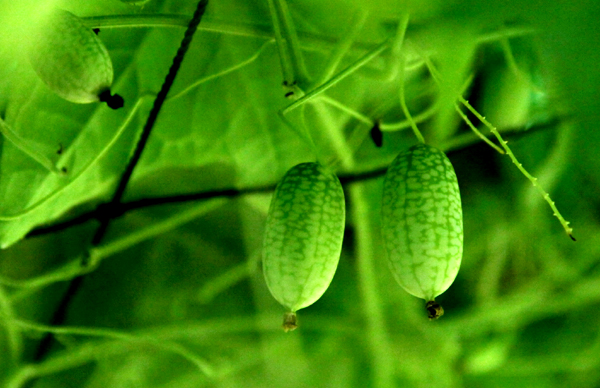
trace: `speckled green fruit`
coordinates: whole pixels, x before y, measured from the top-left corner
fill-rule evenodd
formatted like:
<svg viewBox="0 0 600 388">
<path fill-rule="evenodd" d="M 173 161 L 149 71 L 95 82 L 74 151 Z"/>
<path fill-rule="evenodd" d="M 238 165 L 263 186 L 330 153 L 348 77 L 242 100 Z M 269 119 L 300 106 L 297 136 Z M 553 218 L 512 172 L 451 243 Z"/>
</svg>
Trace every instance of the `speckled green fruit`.
<svg viewBox="0 0 600 388">
<path fill-rule="evenodd" d="M 263 270 L 267 285 L 273 296 L 292 313 L 312 304 L 320 298 L 331 283 L 336 270 L 341 252 L 345 221 L 345 207 L 344 194 L 339 179 L 318 163 L 302 163 L 290 169 L 279 183 L 272 198 L 266 224 L 263 249 Z M 287 321 L 293 321 L 286 329 L 293 329 L 296 322 L 287 317 Z"/>
<path fill-rule="evenodd" d="M 389 167 L 384 180 L 382 210 L 382 235 L 392 271 L 399 284 L 409 293 L 430 302 L 450 287 L 458 273 L 462 256 L 463 242 L 462 208 L 457 178 L 451 162 L 443 152 L 431 146 L 419 144 L 398 155 Z"/>
<path fill-rule="evenodd" d="M 111 96 L 110 89 L 113 79 L 113 68 L 110 56 L 104 45 L 92 30 L 84 25 L 81 19 L 67 11 L 57 9 L 42 13 L 36 21 L 37 28 L 32 30 L 32 35 L 28 49 L 28 55 L 33 68 L 43 82 L 47 84 L 51 90 L 64 99 L 76 103 L 89 103 L 97 101 L 106 101 L 111 108 L 117 108 L 123 105 L 122 99 L 119 95 Z"/>
</svg>

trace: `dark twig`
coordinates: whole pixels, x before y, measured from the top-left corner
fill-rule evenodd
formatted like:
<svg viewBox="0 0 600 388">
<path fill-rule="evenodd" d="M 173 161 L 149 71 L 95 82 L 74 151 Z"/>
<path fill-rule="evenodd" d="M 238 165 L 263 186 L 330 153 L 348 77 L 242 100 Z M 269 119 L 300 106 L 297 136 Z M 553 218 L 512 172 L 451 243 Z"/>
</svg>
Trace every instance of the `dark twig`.
<svg viewBox="0 0 600 388">
<path fill-rule="evenodd" d="M 244 189 L 232 189 L 212 190 L 204 192 L 166 196 L 142 199 L 118 204 L 113 210 L 112 219 L 131 211 L 143 208 L 171 204 L 184 203 L 215 198 L 230 198 L 252 194 L 272 192 L 276 186 L 274 183 L 269 185 L 261 186 Z M 84 213 L 72 219 L 47 226 L 39 227 L 27 234 L 27 238 L 56 233 L 92 220 L 101 218 L 106 212 L 107 204 L 103 204 L 96 209 L 92 211 Z M 374 179 L 384 175 L 388 167 L 362 173 L 349 175 L 340 175 L 339 178 L 342 184 L 347 184 L 359 181 Z"/>
<path fill-rule="evenodd" d="M 133 155 L 128 164 L 123 174 L 116 190 L 110 202 L 113 207 L 118 207 L 129 181 L 146 145 L 159 113 L 178 72 L 182 62 L 207 6 L 209 0 L 201 0 L 188 26 L 183 39 L 163 84 L 155 100 Z M 104 236 L 111 219 L 107 217 L 102 220 L 101 225 L 98 229 L 92 240 L 92 246 L 98 245 Z"/>
<path fill-rule="evenodd" d="M 275 184 L 240 189 L 231 188 L 212 190 L 203 192 L 184 194 L 170 195 L 151 198 L 146 198 L 119 204 L 111 210 L 113 219 L 131 211 L 143 208 L 161 205 L 183 203 L 221 197 L 227 197 L 231 198 L 251 194 L 270 192 L 275 189 Z M 62 231 L 74 226 L 80 225 L 91 220 L 100 219 L 107 211 L 108 204 L 104 204 L 92 211 L 84 213 L 72 219 L 64 221 L 51 225 L 39 227 L 33 230 L 26 236 L 27 238 L 55 233 Z M 386 166 L 372 170 L 356 174 L 341 174 L 339 178 L 342 184 L 347 184 L 360 181 L 377 178 L 384 175 L 386 171 Z M 508 132 L 503 132 L 506 139 L 517 139 L 542 130 L 554 129 L 561 121 L 557 119 L 536 126 L 526 131 L 521 128 Z M 447 150 L 448 155 L 455 151 L 453 150 Z"/>
</svg>

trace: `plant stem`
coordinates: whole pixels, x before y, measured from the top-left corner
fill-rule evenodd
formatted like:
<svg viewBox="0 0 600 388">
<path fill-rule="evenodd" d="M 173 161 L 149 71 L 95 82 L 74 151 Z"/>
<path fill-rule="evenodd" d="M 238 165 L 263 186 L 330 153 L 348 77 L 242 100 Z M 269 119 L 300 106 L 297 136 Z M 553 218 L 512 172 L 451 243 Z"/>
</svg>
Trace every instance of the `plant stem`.
<svg viewBox="0 0 600 388">
<path fill-rule="evenodd" d="M 402 78 L 401 76 L 399 91 L 400 105 L 403 112 L 412 129 L 415 136 L 419 141 L 419 142 L 424 144 L 425 141 L 416 124 L 411 115 L 406 103 L 405 98 L 405 73 L 402 69 Z M 401 67 L 404 68 L 404 66 Z"/>
<path fill-rule="evenodd" d="M 460 116 L 467 124 L 476 135 L 478 137 L 501 154 L 504 154 L 504 151 L 495 144 L 493 143 L 476 128 L 470 120 L 460 109 L 456 103 L 455 105 L 455 109 Z"/>
<path fill-rule="evenodd" d="M 183 90 L 167 98 L 166 101 L 172 101 L 184 96 L 202 84 L 221 77 L 240 69 L 252 63 L 257 60 L 262 53 L 266 47 L 276 41 L 274 40 L 269 40 L 264 43 L 261 46 L 252 56 L 247 59 L 228 68 L 211 75 L 202 78 L 196 81 L 187 87 Z"/>
<path fill-rule="evenodd" d="M 309 78 L 301 50 L 301 48 L 297 33 L 293 23 L 289 9 L 285 0 L 274 0 L 275 4 L 278 8 L 283 28 L 283 37 L 287 43 L 288 53 L 294 73 L 294 77 L 293 81 L 298 83 L 301 89 L 307 86 L 309 81 Z"/>
<path fill-rule="evenodd" d="M 151 238 L 156 237 L 187 223 L 211 211 L 224 203 L 225 199 L 214 199 L 202 203 L 190 209 L 185 210 L 166 219 L 152 224 L 144 228 L 138 230 L 119 239 L 94 247 L 90 249 L 90 259 L 92 263 L 96 265 L 102 260 L 120 252 Z"/>
<path fill-rule="evenodd" d="M 200 0 L 186 31 L 163 84 L 156 98 L 133 154 L 120 180 L 116 190 L 110 202 L 110 206 L 113 207 L 120 202 L 123 195 L 135 168 L 141 157 L 158 116 L 176 77 L 196 31 L 208 4 L 208 0 Z M 105 235 L 112 215 L 107 214 L 97 231 L 92 240 L 92 245 L 97 246 Z"/>
<path fill-rule="evenodd" d="M 137 343 L 148 344 L 158 348 L 166 350 L 179 355 L 191 362 L 204 374 L 209 377 L 214 375 L 214 368 L 205 360 L 199 357 L 184 347 L 174 342 L 166 341 L 163 339 L 159 340 L 148 336 L 139 336 L 106 328 L 68 327 L 54 327 L 16 319 L 10 318 L 11 322 L 22 329 L 31 330 L 45 333 L 91 337 L 97 337 L 107 339 L 111 339 L 126 343 Z M 53 373 L 66 370 L 75 366 L 68 362 L 58 363 L 50 362 L 46 364 L 54 364 Z M 32 373 L 30 379 L 38 377 L 43 374 Z M 34 370 L 39 368 L 43 369 L 42 364 L 34 366 Z M 95 354 L 94 358 L 101 357 L 103 354 Z M 77 351 L 72 353 L 77 356 Z M 126 347 L 122 343 L 121 346 Z"/>
<path fill-rule="evenodd" d="M 2 323 L 5 328 L 6 334 L 6 348 L 8 348 L 9 358 L 12 366 L 16 366 L 20 362 L 23 351 L 23 335 L 13 321 L 15 315 L 14 313 L 13 302 L 9 296 L 8 296 L 4 287 L 0 286 L 0 310 L 2 314 L 6 319 L 2 319 Z"/>
<path fill-rule="evenodd" d="M 497 129 L 491 124 L 478 112 L 461 96 L 459 96 L 459 101 L 480 120 L 483 124 L 487 126 L 497 139 L 513 163 L 541 194 L 552 210 L 554 215 L 560 222 L 568 236 L 574 241 L 576 241 L 572 233 L 573 229 L 569 226 L 570 222 L 566 221 L 557 208 L 554 201 L 552 201 L 549 195 L 539 184 L 537 178 L 533 177 L 522 165 L 516 158 L 508 146 L 506 142 L 501 136 Z"/>
<path fill-rule="evenodd" d="M 332 77 L 343 58 L 348 52 L 361 31 L 367 18 L 367 13 L 364 11 L 357 11 L 348 25 L 349 28 L 336 45 L 329 58 L 321 74 L 317 80 L 315 86 L 323 84 Z"/>
<path fill-rule="evenodd" d="M 294 73 L 289 52 L 287 47 L 287 43 L 283 36 L 280 18 L 274 0 L 267 0 L 273 27 L 273 32 L 278 49 L 280 62 L 283 78 L 283 82 L 284 86 L 291 86 L 295 81 Z"/>
<path fill-rule="evenodd" d="M 398 122 L 392 123 L 381 123 L 380 128 L 383 132 L 390 131 L 397 131 L 405 129 L 410 128 L 412 124 L 409 119 Z M 430 107 L 413 117 L 412 116 L 412 121 L 416 124 L 423 122 L 430 118 L 434 116 L 438 109 L 438 106 L 432 104 Z"/>
<path fill-rule="evenodd" d="M 377 286 L 379 282 L 375 270 L 375 258 L 373 245 L 374 235 L 374 222 L 366 196 L 364 183 L 354 185 L 350 188 L 353 219 L 355 227 L 357 245 L 356 249 L 358 279 L 363 309 L 363 315 L 366 321 L 366 337 L 370 355 L 373 378 L 373 388 L 386 388 L 395 386 L 393 380 L 395 367 L 391 341 L 386 327 L 381 292 Z"/>
<path fill-rule="evenodd" d="M 340 72 L 324 84 L 323 84 L 316 88 L 282 110 L 281 113 L 285 115 L 295 109 L 313 99 L 338 83 L 353 73 L 387 49 L 388 49 L 391 43 L 391 38 L 388 38 L 374 49 Z"/>
<path fill-rule="evenodd" d="M 12 129 L 9 125 L 4 122 L 4 120 L 0 118 L 0 133 L 16 147 L 37 162 L 47 170 L 57 175 L 64 175 L 55 165 L 50 159 L 34 148 L 31 142 L 24 139 L 15 132 Z"/>
</svg>

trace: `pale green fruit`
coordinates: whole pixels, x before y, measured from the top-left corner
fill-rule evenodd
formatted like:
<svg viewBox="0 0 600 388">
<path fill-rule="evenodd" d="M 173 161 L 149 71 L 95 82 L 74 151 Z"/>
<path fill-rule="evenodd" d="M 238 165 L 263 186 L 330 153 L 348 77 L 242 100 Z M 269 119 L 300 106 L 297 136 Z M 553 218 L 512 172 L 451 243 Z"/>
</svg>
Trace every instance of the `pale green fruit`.
<svg viewBox="0 0 600 388">
<path fill-rule="evenodd" d="M 397 281 L 407 292 L 428 302 L 427 308 L 432 319 L 443 314 L 443 310 L 433 299 L 446 291 L 456 278 L 461 262 L 463 247 L 463 232 L 461 199 L 456 175 L 450 161 L 442 151 L 424 144 L 419 144 L 398 155 L 389 167 L 384 180 L 382 210 L 382 235 L 392 271 Z"/>
<path fill-rule="evenodd" d="M 99 101 L 105 101 L 113 109 L 123 106 L 123 99 L 117 95 L 111 96 L 110 90 L 113 80 L 113 68 L 110 56 L 104 45 L 92 30 L 84 25 L 81 19 L 66 10 L 52 10 L 41 15 L 33 32 L 28 55 L 33 68 L 40 78 L 48 85 L 51 90 L 64 99 L 76 103 L 89 103 Z"/>
<path fill-rule="evenodd" d="M 295 312 L 316 302 L 324 293 L 333 279 L 340 257 L 345 224 L 345 206 L 344 195 L 341 184 L 336 176 L 317 163 L 302 163 L 290 169 L 278 185 L 272 199 L 267 219 L 263 249 L 263 271 L 268 288 L 277 301 L 288 309 L 284 321 L 284 330 L 292 330 L 296 327 Z"/>
</svg>

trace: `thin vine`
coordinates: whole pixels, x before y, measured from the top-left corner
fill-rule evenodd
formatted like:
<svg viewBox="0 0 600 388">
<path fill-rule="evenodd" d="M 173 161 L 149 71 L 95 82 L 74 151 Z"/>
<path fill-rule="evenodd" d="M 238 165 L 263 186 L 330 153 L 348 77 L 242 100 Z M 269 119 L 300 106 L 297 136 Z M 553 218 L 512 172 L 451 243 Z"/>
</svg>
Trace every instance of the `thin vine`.
<svg viewBox="0 0 600 388">
<path fill-rule="evenodd" d="M 498 140 L 508 156 L 509 156 L 512 162 L 540 193 L 544 199 L 549 205 L 553 211 L 553 215 L 558 219 L 568 236 L 574 241 L 577 239 L 572 235 L 573 229 L 569 226 L 570 222 L 566 221 L 557 208 L 554 201 L 550 197 L 548 193 L 538 184 L 538 179 L 530 174 L 517 159 L 507 144 L 509 143 L 504 140 L 496 128 L 490 123 L 478 112 L 461 96 L 459 96 L 459 101 L 481 121 L 485 126 L 489 128 L 492 133 Z"/>
</svg>

